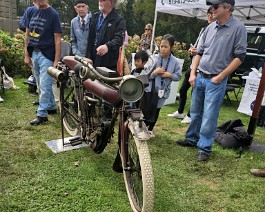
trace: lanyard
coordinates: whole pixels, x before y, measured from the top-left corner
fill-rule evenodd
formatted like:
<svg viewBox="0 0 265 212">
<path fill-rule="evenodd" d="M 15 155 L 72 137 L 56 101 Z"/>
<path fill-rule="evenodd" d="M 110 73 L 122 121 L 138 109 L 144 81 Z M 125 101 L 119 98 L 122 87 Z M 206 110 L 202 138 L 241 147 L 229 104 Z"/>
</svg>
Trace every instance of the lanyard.
<svg viewBox="0 0 265 212">
<path fill-rule="evenodd" d="M 167 71 L 169 63 L 171 58 L 171 54 L 170 54 L 166 64 L 165 71 Z M 161 87 L 164 87 L 164 78 L 161 77 Z M 161 63 L 160 67 L 164 67 L 162 66 L 163 60 L 162 55 L 161 57 Z"/>
<path fill-rule="evenodd" d="M 170 53 L 168 60 L 166 64 L 165 71 L 167 71 L 169 63 L 171 58 L 171 54 Z M 162 55 L 161 57 L 161 63 L 160 67 L 164 67 L 162 66 L 163 60 Z"/>
</svg>

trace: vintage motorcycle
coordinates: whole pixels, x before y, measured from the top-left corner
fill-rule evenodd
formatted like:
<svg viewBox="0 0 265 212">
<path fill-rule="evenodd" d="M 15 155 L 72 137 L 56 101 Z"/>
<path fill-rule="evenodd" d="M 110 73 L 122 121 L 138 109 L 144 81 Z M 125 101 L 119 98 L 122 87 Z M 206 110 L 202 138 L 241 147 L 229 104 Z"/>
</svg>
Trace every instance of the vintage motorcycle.
<svg viewBox="0 0 265 212">
<path fill-rule="evenodd" d="M 61 115 L 62 133 L 62 138 L 64 138 L 63 126 L 72 137 L 69 142 L 74 145 L 84 142 L 88 144 L 96 154 L 101 154 L 113 136 L 116 122 L 118 121 L 118 153 L 113 165 L 113 169 L 118 172 L 123 172 L 124 179 L 128 197 L 133 211 L 152 211 L 154 202 L 154 185 L 153 174 L 150 155 L 147 142 L 150 137 L 146 126 L 144 122 L 144 118 L 141 110 L 132 104 L 139 101 L 143 95 L 145 85 L 148 84 L 148 76 L 145 75 L 137 77 L 130 75 L 120 77 L 115 71 L 102 67 L 93 68 L 89 59 L 76 56 L 65 56 L 61 65 L 58 68 L 50 67 L 47 72 L 60 83 L 60 101 L 59 106 Z"/>
</svg>

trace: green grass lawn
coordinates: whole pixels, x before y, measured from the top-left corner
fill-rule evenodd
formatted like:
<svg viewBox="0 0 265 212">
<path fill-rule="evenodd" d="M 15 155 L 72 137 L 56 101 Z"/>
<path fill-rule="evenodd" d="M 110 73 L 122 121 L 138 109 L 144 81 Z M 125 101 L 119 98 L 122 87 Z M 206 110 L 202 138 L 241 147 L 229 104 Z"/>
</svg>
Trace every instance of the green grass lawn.
<svg viewBox="0 0 265 212">
<path fill-rule="evenodd" d="M 102 154 L 97 155 L 87 148 L 55 154 L 46 146 L 45 141 L 61 138 L 60 115 L 50 115 L 48 124 L 33 127 L 29 123 L 35 116 L 36 107 L 31 104 L 37 98 L 31 96 L 27 91 L 27 86 L 23 84 L 24 79 L 15 79 L 15 84 L 21 88 L 17 90 L 8 90 L 4 93 L 0 93 L 4 100 L 0 105 L 0 211 L 85 211 L 98 212 L 107 211 L 124 212 L 131 211 L 125 188 L 122 174 L 115 173 L 112 169 L 112 164 L 116 155 L 117 147 L 116 133 L 111 143 Z M 183 137 L 188 125 L 181 124 L 179 120 L 168 118 L 167 114 L 177 110 L 177 104 L 166 106 L 162 109 L 157 125 L 154 130 L 156 137 L 149 141 L 149 145 L 154 173 L 155 187 L 155 204 L 154 211 L 168 212 L 183 211 L 220 211 L 224 212 L 245 211 L 265 212 L 265 178 L 258 178 L 251 175 L 248 169 L 260 167 L 265 167 L 264 153 L 259 153 L 245 150 L 241 158 L 237 158 L 238 151 L 223 149 L 215 143 L 210 159 L 207 163 L 196 163 L 197 148 L 185 148 L 176 146 L 175 140 Z M 247 129 L 249 117 L 236 111 L 239 104 L 230 93 L 232 100 L 232 106 L 223 104 L 219 120 L 219 124 L 231 119 L 241 118 Z M 265 144 L 265 133 L 264 128 L 257 127 L 254 140 Z"/>
</svg>

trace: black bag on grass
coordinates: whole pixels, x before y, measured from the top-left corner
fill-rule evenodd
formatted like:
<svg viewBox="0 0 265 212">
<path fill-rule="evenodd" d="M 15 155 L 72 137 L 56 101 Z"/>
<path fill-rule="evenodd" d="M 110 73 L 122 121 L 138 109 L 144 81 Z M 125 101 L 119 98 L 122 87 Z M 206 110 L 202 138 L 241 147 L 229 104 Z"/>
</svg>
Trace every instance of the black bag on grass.
<svg viewBox="0 0 265 212">
<path fill-rule="evenodd" d="M 239 119 L 235 119 L 237 120 L 230 120 L 222 124 L 217 127 L 215 141 L 219 144 L 224 148 L 228 148 L 229 149 L 234 148 L 247 147 L 251 145 L 253 137 L 248 134 L 248 133 L 245 129 L 243 124 L 241 120 Z"/>
</svg>

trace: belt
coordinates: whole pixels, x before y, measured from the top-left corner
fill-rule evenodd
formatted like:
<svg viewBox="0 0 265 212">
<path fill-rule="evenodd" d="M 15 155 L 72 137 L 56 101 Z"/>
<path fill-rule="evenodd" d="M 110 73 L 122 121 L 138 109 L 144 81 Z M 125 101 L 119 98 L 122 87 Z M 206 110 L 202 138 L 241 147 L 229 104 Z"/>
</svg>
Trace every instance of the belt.
<svg viewBox="0 0 265 212">
<path fill-rule="evenodd" d="M 200 75 L 205 78 L 212 78 L 218 75 L 219 74 L 207 74 L 199 70 Z"/>
<path fill-rule="evenodd" d="M 33 51 L 40 52 L 41 50 L 37 47 L 33 47 Z"/>
</svg>

